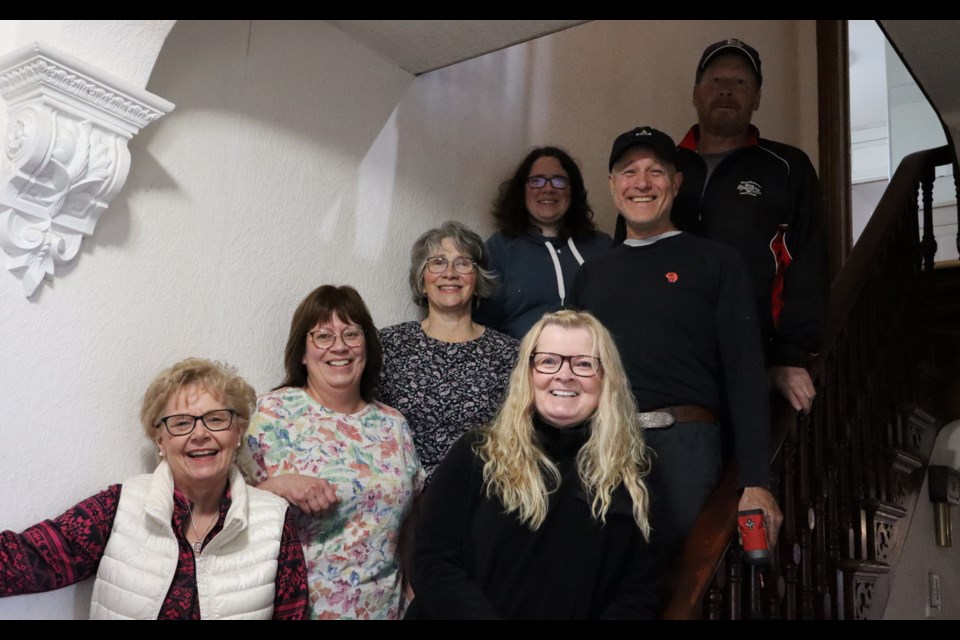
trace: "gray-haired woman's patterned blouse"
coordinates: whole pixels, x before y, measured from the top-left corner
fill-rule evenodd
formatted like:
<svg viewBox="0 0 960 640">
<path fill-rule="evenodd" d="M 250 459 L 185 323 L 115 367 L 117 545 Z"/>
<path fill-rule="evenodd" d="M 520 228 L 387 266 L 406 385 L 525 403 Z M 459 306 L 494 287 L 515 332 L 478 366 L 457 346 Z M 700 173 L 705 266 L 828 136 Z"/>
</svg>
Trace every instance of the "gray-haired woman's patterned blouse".
<svg viewBox="0 0 960 640">
<path fill-rule="evenodd" d="M 496 415 L 506 394 L 509 378 L 517 358 L 519 343 L 516 339 L 489 328 L 477 339 L 465 342 L 451 343 L 433 339 L 424 332 L 419 322 L 411 321 L 380 329 L 380 336 L 384 352 L 384 361 L 377 400 L 399 410 L 405 417 L 412 431 L 417 452 L 428 480 L 454 442 L 467 430 L 487 423 Z"/>
</svg>

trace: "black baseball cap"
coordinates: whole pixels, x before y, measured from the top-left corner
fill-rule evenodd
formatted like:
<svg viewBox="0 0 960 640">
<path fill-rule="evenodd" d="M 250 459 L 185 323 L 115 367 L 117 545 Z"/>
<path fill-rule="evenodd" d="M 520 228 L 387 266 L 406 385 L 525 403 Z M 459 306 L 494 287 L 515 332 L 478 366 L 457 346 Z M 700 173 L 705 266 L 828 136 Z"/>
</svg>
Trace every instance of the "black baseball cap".
<svg viewBox="0 0 960 640">
<path fill-rule="evenodd" d="M 761 63 L 759 54 L 755 49 L 738 39 L 728 39 L 711 44 L 705 49 L 697 66 L 696 79 L 696 83 L 699 83 L 706 68 L 712 60 L 718 55 L 729 53 L 738 53 L 746 58 L 755 72 L 758 86 L 762 85 Z"/>
<path fill-rule="evenodd" d="M 621 134 L 614 140 L 609 159 L 608 171 L 610 171 L 621 155 L 629 148 L 636 146 L 646 146 L 653 150 L 660 160 L 672 164 L 675 168 L 677 164 L 676 159 L 677 155 L 676 144 L 670 136 L 650 126 L 641 126 Z"/>
</svg>

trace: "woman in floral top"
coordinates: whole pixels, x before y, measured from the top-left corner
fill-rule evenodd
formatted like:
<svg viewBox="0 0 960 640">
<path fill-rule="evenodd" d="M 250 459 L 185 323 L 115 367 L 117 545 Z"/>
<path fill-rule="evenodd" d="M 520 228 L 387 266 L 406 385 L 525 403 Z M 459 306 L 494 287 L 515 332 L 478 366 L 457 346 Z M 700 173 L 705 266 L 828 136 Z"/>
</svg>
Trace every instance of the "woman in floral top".
<svg viewBox="0 0 960 640">
<path fill-rule="evenodd" d="M 305 550 L 310 588 L 311 619 L 397 619 L 405 608 L 398 558 L 398 536 L 413 501 L 423 486 L 423 474 L 406 421 L 398 411 L 372 400 L 380 372 L 383 351 L 367 307 L 353 287 L 324 285 L 309 294 L 295 312 L 285 351 L 286 378 L 279 387 L 258 399 L 258 408 L 246 433 L 250 456 L 245 462 L 248 474 L 261 487 L 282 496 L 299 509 L 298 524 Z"/>
</svg>

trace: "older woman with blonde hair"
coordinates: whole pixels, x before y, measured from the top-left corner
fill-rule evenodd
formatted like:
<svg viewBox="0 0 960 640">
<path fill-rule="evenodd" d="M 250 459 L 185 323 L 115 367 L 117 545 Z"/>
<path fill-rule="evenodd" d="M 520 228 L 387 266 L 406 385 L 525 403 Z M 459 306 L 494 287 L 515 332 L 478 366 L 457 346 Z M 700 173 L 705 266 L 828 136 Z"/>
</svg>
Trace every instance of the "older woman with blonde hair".
<svg viewBox="0 0 960 640">
<path fill-rule="evenodd" d="M 160 372 L 145 393 L 140 416 L 145 435 L 156 446 L 160 462 L 152 474 L 138 475 L 86 499 L 53 520 L 46 520 L 18 534 L 0 531 L 0 596 L 47 591 L 72 584 L 95 574 L 90 614 L 94 619 L 304 619 L 308 600 L 306 565 L 297 529 L 286 502 L 270 493 L 247 486 L 234 462 L 255 403 L 255 390 L 228 365 L 199 358 L 187 358 Z"/>
<path fill-rule="evenodd" d="M 661 561 L 658 547 L 650 542 L 649 494 L 644 478 L 651 468 L 631 391 L 612 336 L 593 316 L 585 312 L 561 311 L 544 315 L 524 337 L 503 408 L 490 425 L 467 433 L 455 444 L 435 474 L 430 491 L 425 494 L 416 535 L 412 582 L 416 595 L 407 618 L 537 618 L 541 619 L 652 618 L 658 614 Z"/>
</svg>

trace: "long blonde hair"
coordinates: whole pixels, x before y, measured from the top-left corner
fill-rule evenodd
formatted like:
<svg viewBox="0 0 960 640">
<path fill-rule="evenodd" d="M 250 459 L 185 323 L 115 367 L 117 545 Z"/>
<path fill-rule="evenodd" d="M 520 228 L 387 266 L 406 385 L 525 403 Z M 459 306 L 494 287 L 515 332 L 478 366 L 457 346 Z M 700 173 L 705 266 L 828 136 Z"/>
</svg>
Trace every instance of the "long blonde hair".
<svg viewBox="0 0 960 640">
<path fill-rule="evenodd" d="M 533 420 L 535 408 L 530 359 L 545 327 L 553 325 L 568 329 L 586 328 L 593 335 L 596 355 L 601 358 L 601 393 L 597 409 L 589 420 L 590 436 L 576 458 L 579 478 L 590 497 L 593 516 L 603 524 L 615 489 L 622 483 L 632 498 L 634 519 L 645 537 L 649 539 L 650 529 L 648 518 L 649 492 L 643 478 L 649 473 L 650 461 L 638 422 L 636 404 L 614 340 L 605 327 L 591 313 L 564 310 L 544 315 L 528 332 L 521 342 L 517 365 L 512 372 L 508 394 L 500 411 L 493 422 L 482 429 L 476 452 L 484 462 L 483 476 L 487 497 L 499 499 L 509 513 L 514 512 L 534 531 L 544 522 L 548 508 L 548 496 L 560 487 L 560 471 L 536 442 Z"/>
</svg>

